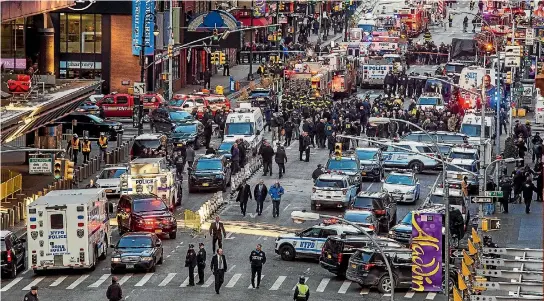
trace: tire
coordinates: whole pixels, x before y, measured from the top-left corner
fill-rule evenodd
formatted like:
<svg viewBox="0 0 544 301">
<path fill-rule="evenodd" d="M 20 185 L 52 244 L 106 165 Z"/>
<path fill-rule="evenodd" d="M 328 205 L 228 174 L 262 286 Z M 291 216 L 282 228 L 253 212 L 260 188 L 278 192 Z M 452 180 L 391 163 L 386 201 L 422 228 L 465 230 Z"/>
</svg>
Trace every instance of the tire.
<svg viewBox="0 0 544 301">
<path fill-rule="evenodd" d="M 377 288 L 380 292 L 384 294 L 392 292 L 391 291 L 391 283 L 389 275 L 385 275 L 379 280 Z"/>
<path fill-rule="evenodd" d="M 92 271 L 96 270 L 97 263 L 98 257 L 98 250 L 96 246 L 95 245 L 95 249 L 93 255 L 93 264 L 90 268 L 90 271 Z"/>
<path fill-rule="evenodd" d="M 106 246 L 104 251 L 99 258 L 99 259 L 103 260 L 107 258 L 108 252 L 107 236 L 105 236 L 104 243 Z"/>
<path fill-rule="evenodd" d="M 169 234 L 169 238 L 172 239 L 176 239 L 177 235 L 177 232 L 170 232 Z"/>
<path fill-rule="evenodd" d="M 422 162 L 418 161 L 414 161 L 409 163 L 408 167 L 416 173 L 421 173 L 423 169 L 424 166 Z"/>
<path fill-rule="evenodd" d="M 292 246 L 288 245 L 285 245 L 281 247 L 279 251 L 281 256 L 282 260 L 288 261 L 292 261 L 295 259 L 296 255 L 295 250 Z"/>
<path fill-rule="evenodd" d="M 13 279 L 16 278 L 17 274 L 17 267 L 16 263 L 12 263 L 12 265 L 11 270 L 9 274 L 9 278 Z"/>
<path fill-rule="evenodd" d="M 164 253 L 162 250 L 161 255 L 161 256 L 158 262 L 156 263 L 159 264 L 163 264 L 164 260 Z"/>
<path fill-rule="evenodd" d="M 156 264 L 154 263 L 152 267 L 148 269 L 148 272 L 154 273 L 156 270 Z"/>
<path fill-rule="evenodd" d="M 222 192 L 226 192 L 227 190 L 227 183 L 226 183 L 222 186 L 221 190 Z"/>
</svg>

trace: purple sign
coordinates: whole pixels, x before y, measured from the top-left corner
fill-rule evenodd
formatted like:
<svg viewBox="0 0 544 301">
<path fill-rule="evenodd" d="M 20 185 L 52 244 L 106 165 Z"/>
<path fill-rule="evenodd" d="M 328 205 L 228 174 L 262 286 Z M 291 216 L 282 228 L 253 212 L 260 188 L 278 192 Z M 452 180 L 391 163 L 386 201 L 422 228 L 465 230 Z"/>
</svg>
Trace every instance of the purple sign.
<svg viewBox="0 0 544 301">
<path fill-rule="evenodd" d="M 412 216 L 412 239 L 411 243 L 412 255 L 412 290 L 420 292 L 438 292 L 442 290 L 442 213 L 416 213 L 414 212 Z"/>
<path fill-rule="evenodd" d="M 255 0 L 253 3 L 253 10 L 254 8 L 253 16 L 256 18 L 265 17 L 266 11 L 266 4 L 265 0 Z"/>
<path fill-rule="evenodd" d="M 10 58 L 2 58 L 1 60 L 1 64 L 3 65 L 5 69 L 26 69 L 26 59 L 22 58 L 16 58 L 18 59 Z"/>
</svg>

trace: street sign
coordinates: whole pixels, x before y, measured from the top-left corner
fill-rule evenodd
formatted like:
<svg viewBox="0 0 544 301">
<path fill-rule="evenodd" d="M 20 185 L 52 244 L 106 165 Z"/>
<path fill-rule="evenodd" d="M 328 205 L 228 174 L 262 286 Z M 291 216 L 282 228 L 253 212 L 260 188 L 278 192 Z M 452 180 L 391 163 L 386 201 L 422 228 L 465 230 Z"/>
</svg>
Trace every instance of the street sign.
<svg viewBox="0 0 544 301">
<path fill-rule="evenodd" d="M 484 194 L 487 197 L 495 197 L 502 198 L 503 196 L 503 192 L 501 191 L 485 191 Z"/>
<path fill-rule="evenodd" d="M 462 258 L 463 256 L 463 249 L 452 249 L 452 250 L 451 254 L 452 258 Z"/>
<path fill-rule="evenodd" d="M 52 159 L 50 158 L 29 158 L 29 174 L 47 174 L 52 173 Z"/>
<path fill-rule="evenodd" d="M 474 197 L 471 199 L 472 203 L 492 203 L 493 201 L 491 197 Z"/>
<path fill-rule="evenodd" d="M 527 46 L 534 45 L 535 33 L 535 29 L 530 27 L 528 27 L 527 29 L 526 27 L 525 41 L 525 45 Z"/>
<path fill-rule="evenodd" d="M 136 95 L 140 95 L 145 94 L 145 83 L 141 82 L 135 82 L 134 85 L 134 94 Z"/>
<path fill-rule="evenodd" d="M 506 57 L 505 58 L 505 66 L 508 67 L 520 67 L 520 57 L 516 57 L 508 56 Z"/>
<path fill-rule="evenodd" d="M 527 97 L 531 97 L 533 94 L 533 85 L 531 84 L 527 85 L 523 85 L 522 96 Z"/>
<path fill-rule="evenodd" d="M 508 57 L 521 57 L 522 55 L 522 53 L 521 46 L 506 46 L 505 49 L 505 56 Z"/>
</svg>

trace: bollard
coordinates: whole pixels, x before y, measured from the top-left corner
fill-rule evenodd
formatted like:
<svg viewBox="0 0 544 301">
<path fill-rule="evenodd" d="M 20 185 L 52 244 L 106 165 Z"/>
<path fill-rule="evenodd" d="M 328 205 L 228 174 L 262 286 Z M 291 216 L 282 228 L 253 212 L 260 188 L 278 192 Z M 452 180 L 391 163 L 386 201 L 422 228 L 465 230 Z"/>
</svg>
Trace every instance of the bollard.
<svg viewBox="0 0 544 301">
<path fill-rule="evenodd" d="M 76 176 L 75 176 L 77 180 L 77 182 L 81 182 L 83 181 L 82 174 L 82 170 L 81 166 L 79 167 L 78 167 Z"/>
<path fill-rule="evenodd" d="M 60 190 L 59 183 L 60 182 L 55 181 L 57 182 L 54 182 L 53 187 L 54 185 L 54 190 Z"/>
<path fill-rule="evenodd" d="M 8 213 L 8 215 L 9 227 L 13 227 L 14 225 L 14 213 L 13 209 L 7 209 Z"/>
<path fill-rule="evenodd" d="M 17 223 L 20 221 L 21 221 L 20 210 L 20 209 L 19 205 L 13 205 L 14 215 L 14 222 Z"/>
<path fill-rule="evenodd" d="M 21 213 L 21 220 L 26 220 L 27 215 L 26 208 L 26 202 L 22 201 L 24 202 L 20 202 L 18 203 L 20 208 L 21 209 L 19 209 Z"/>
<path fill-rule="evenodd" d="M 93 174 L 99 170 L 99 166 L 98 161 L 99 163 L 99 157 L 97 156 L 93 158 L 91 162 Z"/>
<path fill-rule="evenodd" d="M 43 188 L 43 195 L 45 196 L 49 191 L 47 188 Z"/>
<path fill-rule="evenodd" d="M 120 154 L 119 149 L 115 149 L 114 152 L 115 160 L 115 164 L 119 163 L 121 161 L 120 158 Z"/>
<path fill-rule="evenodd" d="M 105 164 L 111 164 L 110 160 L 111 158 L 110 159 L 111 155 L 111 152 L 106 152 L 106 157 Z"/>
<path fill-rule="evenodd" d="M 122 136 L 124 135 L 120 134 L 117 134 L 117 135 L 116 139 L 117 137 L 116 144 L 118 148 L 121 144 L 122 142 Z"/>
</svg>

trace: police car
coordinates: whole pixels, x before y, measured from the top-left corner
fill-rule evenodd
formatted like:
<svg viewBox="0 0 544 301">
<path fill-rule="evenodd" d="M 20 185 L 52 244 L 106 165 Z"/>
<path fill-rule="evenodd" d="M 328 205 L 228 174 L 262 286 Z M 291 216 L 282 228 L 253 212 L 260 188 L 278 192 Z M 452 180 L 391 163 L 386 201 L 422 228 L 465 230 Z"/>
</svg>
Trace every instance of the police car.
<svg viewBox="0 0 544 301">
<path fill-rule="evenodd" d="M 328 161 L 326 165 L 326 170 L 338 174 L 344 174 L 350 176 L 356 183 L 360 184 L 362 180 L 360 172 L 360 164 L 359 160 L 356 155 L 351 155 L 349 156 L 331 156 Z"/>
<path fill-rule="evenodd" d="M 469 188 L 469 190 L 477 190 L 479 186 L 479 181 L 478 177 L 479 169 L 479 164 L 477 160 L 469 159 L 452 159 L 449 163 L 453 165 L 448 165 L 446 168 L 446 175 L 448 182 L 450 186 L 456 184 L 455 186 L 459 186 L 458 189 L 462 188 L 461 187 L 461 183 L 466 175 Z M 463 168 L 463 170 L 455 166 Z"/>
<path fill-rule="evenodd" d="M 104 168 L 100 174 L 96 177 L 95 186 L 98 188 L 105 188 L 106 195 L 120 195 L 120 181 L 121 175 L 127 173 L 128 167 L 126 166 L 109 166 Z"/>
<path fill-rule="evenodd" d="M 420 185 L 419 181 L 415 176 L 414 172 L 391 172 L 386 178 L 382 187 L 382 190 L 389 193 L 393 199 L 398 202 L 408 202 L 412 203 L 420 199 Z"/>
<path fill-rule="evenodd" d="M 352 177 L 342 174 L 330 174 L 326 173 L 319 176 L 317 180 L 315 181 L 311 196 L 311 209 L 316 210 L 325 206 L 337 208 L 343 208 L 347 207 L 352 199 L 356 197 L 358 188 L 358 185 Z"/>
<path fill-rule="evenodd" d="M 277 237 L 275 243 L 275 253 L 281 256 L 283 260 L 291 261 L 298 257 L 308 257 L 319 258 L 323 245 L 329 236 L 344 235 L 358 235 L 362 233 L 354 227 L 350 225 L 335 223 L 332 220 L 332 224 L 328 222 L 317 225 L 298 233 L 290 233 Z M 369 228 L 364 228 L 371 235 L 375 232 Z"/>
<path fill-rule="evenodd" d="M 362 148 L 357 148 L 355 151 L 359 160 L 362 178 L 369 178 L 375 181 L 381 181 L 384 176 L 384 171 L 382 163 L 382 152 L 380 148 L 372 147 L 366 147 Z"/>
<path fill-rule="evenodd" d="M 444 101 L 442 95 L 438 93 L 423 93 L 418 99 L 415 105 L 419 108 L 417 109 L 422 109 L 424 110 L 428 108 L 431 109 L 433 108 L 437 110 L 442 109 L 444 109 Z"/>
<path fill-rule="evenodd" d="M 479 152 L 477 149 L 470 147 L 472 146 L 468 146 L 466 147 L 455 147 L 451 148 L 449 153 L 448 160 L 449 162 L 453 159 L 462 159 L 479 160 L 480 156 L 479 157 Z"/>
<path fill-rule="evenodd" d="M 390 142 L 383 154 L 383 163 L 385 167 L 400 168 L 406 169 L 407 168 L 412 170 L 417 173 L 418 173 L 424 170 L 432 170 L 437 168 L 442 165 L 440 162 L 426 156 L 435 157 L 436 153 L 433 146 L 425 143 L 410 141 L 401 141 L 399 142 Z M 422 153 L 428 156 L 422 155 L 417 153 Z M 411 152 L 405 151 L 407 150 L 411 150 Z"/>
</svg>

